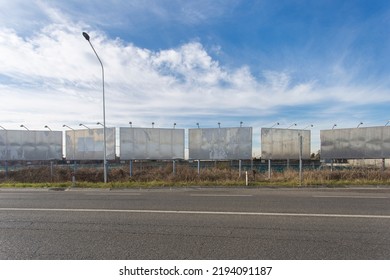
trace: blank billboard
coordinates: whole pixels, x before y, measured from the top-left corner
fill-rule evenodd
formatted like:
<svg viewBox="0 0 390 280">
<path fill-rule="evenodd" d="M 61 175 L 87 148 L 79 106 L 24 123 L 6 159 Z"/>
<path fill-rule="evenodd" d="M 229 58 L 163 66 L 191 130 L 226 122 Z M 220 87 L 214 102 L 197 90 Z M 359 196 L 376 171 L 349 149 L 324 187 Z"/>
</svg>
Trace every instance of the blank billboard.
<svg viewBox="0 0 390 280">
<path fill-rule="evenodd" d="M 189 129 L 189 158 L 197 160 L 230 160 L 251 159 L 252 155 L 252 127 L 237 127 L 235 128 L 213 128 Z"/>
<path fill-rule="evenodd" d="M 326 159 L 377 159 L 390 158 L 390 126 L 381 126 L 379 127 L 368 127 L 344 129 L 322 130 L 320 131 L 321 145 L 321 158 Z"/>
<path fill-rule="evenodd" d="M 62 131 L 36 131 L 4 130 L 0 130 L 0 160 L 41 160 L 62 159 Z"/>
<path fill-rule="evenodd" d="M 69 160 L 103 160 L 104 142 L 103 132 L 103 128 L 98 129 L 93 129 L 71 130 L 66 131 L 66 158 Z M 106 128 L 106 160 L 115 160 L 115 128 Z"/>
<path fill-rule="evenodd" d="M 300 144 L 299 137 L 302 136 L 302 159 L 309 159 L 311 154 L 310 152 L 311 134 L 311 130 L 282 129 L 275 128 L 261 128 L 261 147 L 262 151 L 261 156 L 264 159 L 299 159 L 300 148 Z"/>
<path fill-rule="evenodd" d="M 150 159 L 157 160 L 180 159 L 184 159 L 184 129 L 171 129 L 149 128 L 126 128 L 120 127 L 120 158 L 123 160 Z"/>
</svg>

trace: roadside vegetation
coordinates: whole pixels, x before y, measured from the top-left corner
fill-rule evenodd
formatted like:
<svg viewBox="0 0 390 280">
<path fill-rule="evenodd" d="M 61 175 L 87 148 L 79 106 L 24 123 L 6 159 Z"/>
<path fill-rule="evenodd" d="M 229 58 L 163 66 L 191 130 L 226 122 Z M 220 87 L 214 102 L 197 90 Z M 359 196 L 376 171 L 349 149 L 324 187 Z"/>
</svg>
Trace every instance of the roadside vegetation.
<svg viewBox="0 0 390 280">
<path fill-rule="evenodd" d="M 69 168 L 57 167 L 52 170 L 48 167 L 28 168 L 16 171 L 0 172 L 0 187 L 35 187 L 60 188 L 75 187 L 86 188 L 90 187 L 99 188 L 137 188 L 170 187 L 211 186 L 246 186 L 246 172 L 248 176 L 248 187 L 281 186 L 291 187 L 306 186 L 335 186 L 358 185 L 390 185 L 390 171 L 377 168 L 352 168 L 340 170 L 318 169 L 304 170 L 302 182 L 300 182 L 298 171 L 291 169 L 280 171 L 272 171 L 270 178 L 268 172 L 244 171 L 240 175 L 237 169 L 212 167 L 201 169 L 199 175 L 196 168 L 185 166 L 178 166 L 173 174 L 171 164 L 165 166 L 135 170 L 130 177 L 129 167 L 114 168 L 110 169 L 108 176 L 109 183 L 103 184 L 103 170 L 99 168 L 79 168 L 75 174 L 75 182 L 72 182 L 73 170 Z"/>
</svg>

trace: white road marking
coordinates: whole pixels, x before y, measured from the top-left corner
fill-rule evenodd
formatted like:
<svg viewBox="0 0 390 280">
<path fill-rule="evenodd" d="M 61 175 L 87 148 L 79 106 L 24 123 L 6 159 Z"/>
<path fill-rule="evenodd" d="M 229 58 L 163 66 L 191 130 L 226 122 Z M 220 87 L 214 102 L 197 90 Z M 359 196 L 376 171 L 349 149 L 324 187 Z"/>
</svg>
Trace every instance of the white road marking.
<svg viewBox="0 0 390 280">
<path fill-rule="evenodd" d="M 102 213 L 100 212 L 113 213 L 128 213 L 151 214 L 183 214 L 206 215 L 232 215 L 255 216 L 271 216 L 294 217 L 304 217 L 347 218 L 361 218 L 390 219 L 390 215 L 363 215 L 341 214 L 324 214 L 302 213 L 282 213 L 252 212 L 236 212 L 206 211 L 177 210 L 148 210 L 126 209 L 67 209 L 45 208 L 0 208 L 0 211 L 17 211 L 40 212 L 95 212 Z"/>
<path fill-rule="evenodd" d="M 121 193 L 119 192 L 115 193 L 82 193 L 85 195 L 92 195 L 101 196 L 114 195 L 119 196 L 124 195 L 137 196 L 141 195 L 140 193 L 136 193 L 124 192 Z"/>
<path fill-rule="evenodd" d="M 351 198 L 368 199 L 387 199 L 390 197 L 384 196 L 341 196 L 323 195 L 315 195 L 311 197 L 320 198 Z"/>
<path fill-rule="evenodd" d="M 235 195 L 219 194 L 192 194 L 189 196 L 198 197 L 251 197 L 254 195 Z"/>
</svg>

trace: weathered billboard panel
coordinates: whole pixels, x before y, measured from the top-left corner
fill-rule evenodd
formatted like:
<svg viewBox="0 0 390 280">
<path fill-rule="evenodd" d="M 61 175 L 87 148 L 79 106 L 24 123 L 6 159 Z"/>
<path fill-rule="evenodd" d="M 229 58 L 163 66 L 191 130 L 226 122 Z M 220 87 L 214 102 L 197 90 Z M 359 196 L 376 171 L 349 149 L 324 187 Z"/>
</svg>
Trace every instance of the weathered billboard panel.
<svg viewBox="0 0 390 280">
<path fill-rule="evenodd" d="M 237 127 L 235 128 L 213 128 L 189 129 L 189 158 L 199 160 L 231 160 L 250 159 L 252 156 L 252 127 Z"/>
<path fill-rule="evenodd" d="M 299 159 L 300 148 L 300 144 L 299 137 L 302 136 L 302 159 L 309 159 L 311 154 L 310 152 L 311 134 L 311 130 L 282 129 L 275 128 L 261 128 L 261 147 L 262 151 L 261 156 L 264 159 L 272 159 L 276 160 L 281 159 Z"/>
<path fill-rule="evenodd" d="M 379 127 L 368 127 L 344 129 L 322 130 L 320 131 L 321 145 L 321 159 L 377 159 L 390 158 L 390 126 L 381 126 Z"/>
<path fill-rule="evenodd" d="M 66 130 L 66 158 L 69 160 L 102 160 L 104 155 L 104 138 L 103 127 L 98 129 Z M 106 128 L 106 160 L 115 160 L 115 128 Z"/>
<path fill-rule="evenodd" d="M 184 159 L 184 129 L 171 129 L 149 128 L 126 128 L 120 127 L 120 157 L 122 160 L 149 159 L 157 160 L 180 159 Z"/>
<path fill-rule="evenodd" d="M 0 160 L 41 160 L 62 159 L 62 131 L 39 131 L 5 130 L 0 130 Z"/>
</svg>

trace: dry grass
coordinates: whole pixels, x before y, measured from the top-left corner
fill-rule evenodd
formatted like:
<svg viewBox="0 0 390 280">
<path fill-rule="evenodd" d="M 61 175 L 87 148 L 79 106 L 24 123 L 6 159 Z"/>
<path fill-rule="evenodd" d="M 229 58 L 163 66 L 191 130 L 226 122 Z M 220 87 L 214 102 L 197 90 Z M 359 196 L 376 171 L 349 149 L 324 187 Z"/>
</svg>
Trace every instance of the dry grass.
<svg viewBox="0 0 390 280">
<path fill-rule="evenodd" d="M 172 171 L 172 164 L 167 163 L 165 166 L 155 167 L 147 167 L 133 171 L 133 175 L 129 176 L 129 167 L 113 168 L 109 170 L 108 179 L 109 177 L 110 187 L 145 186 L 204 186 L 217 185 L 232 186 L 245 185 L 245 173 L 239 176 L 238 170 L 223 166 L 217 166 L 210 168 L 205 168 L 200 170 L 200 174 L 198 174 L 197 169 L 189 166 L 177 166 L 175 174 Z M 390 170 L 383 171 L 379 169 L 359 168 L 332 171 L 328 170 L 316 170 L 304 171 L 302 185 L 306 186 L 325 185 L 360 185 L 364 184 L 373 185 L 390 185 Z M 8 172 L 7 177 L 4 172 L 0 172 L 0 185 L 10 184 L 49 183 L 63 184 L 72 180 L 72 168 L 55 167 L 52 174 L 49 167 L 40 167 L 38 168 L 26 168 L 22 170 Z M 282 172 L 272 172 L 270 179 L 267 172 L 256 172 L 248 171 L 249 185 L 253 186 L 270 185 L 276 185 L 295 186 L 300 185 L 298 172 L 290 169 Z M 95 184 L 103 181 L 103 172 L 102 168 L 79 168 L 75 173 L 78 186 Z"/>
</svg>

